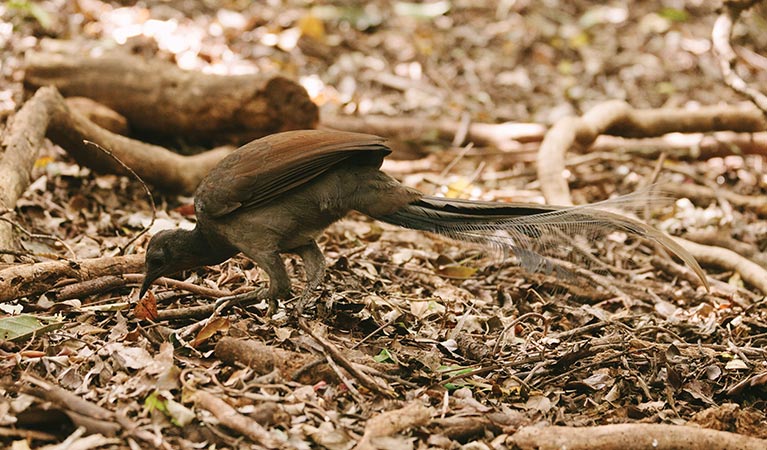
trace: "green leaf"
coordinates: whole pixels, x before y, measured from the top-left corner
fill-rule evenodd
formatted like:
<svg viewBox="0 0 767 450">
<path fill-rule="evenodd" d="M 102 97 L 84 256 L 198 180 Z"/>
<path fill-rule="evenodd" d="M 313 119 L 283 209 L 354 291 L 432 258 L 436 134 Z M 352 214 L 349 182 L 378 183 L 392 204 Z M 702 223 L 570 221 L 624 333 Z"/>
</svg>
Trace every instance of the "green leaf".
<svg viewBox="0 0 767 450">
<path fill-rule="evenodd" d="M 7 2 L 7 6 L 35 19 L 44 29 L 48 30 L 52 28 L 53 24 L 53 20 L 50 14 L 36 2 L 25 0 L 12 0 Z"/>
<path fill-rule="evenodd" d="M 170 419 L 171 423 L 177 426 L 182 427 L 188 424 L 194 419 L 195 415 L 193 411 L 185 406 L 169 397 L 170 395 L 166 390 L 164 395 L 161 391 L 155 391 L 147 397 L 144 402 L 144 407 L 149 411 L 157 410 Z"/>
<path fill-rule="evenodd" d="M 166 415 L 168 415 L 167 400 L 157 391 L 155 391 L 146 398 L 144 402 L 144 407 L 149 411 L 157 410 L 161 412 Z"/>
<path fill-rule="evenodd" d="M 684 10 L 673 8 L 663 8 L 658 13 L 661 17 L 665 18 L 674 22 L 686 22 L 689 18 L 689 14 Z"/>
<path fill-rule="evenodd" d="M 437 372 L 445 373 L 449 373 L 450 376 L 459 375 L 465 374 L 471 372 L 473 368 L 454 365 L 442 365 L 437 368 Z"/>
<path fill-rule="evenodd" d="M 382 349 L 379 353 L 378 355 L 374 356 L 374 360 L 377 362 L 381 363 L 391 361 L 389 362 L 394 362 L 394 359 L 391 354 L 387 349 Z"/>
<path fill-rule="evenodd" d="M 10 340 L 16 342 L 22 342 L 30 338 L 35 334 L 40 335 L 59 328 L 63 325 L 62 318 L 58 317 L 38 317 L 28 314 L 0 318 L 0 340 Z"/>
</svg>

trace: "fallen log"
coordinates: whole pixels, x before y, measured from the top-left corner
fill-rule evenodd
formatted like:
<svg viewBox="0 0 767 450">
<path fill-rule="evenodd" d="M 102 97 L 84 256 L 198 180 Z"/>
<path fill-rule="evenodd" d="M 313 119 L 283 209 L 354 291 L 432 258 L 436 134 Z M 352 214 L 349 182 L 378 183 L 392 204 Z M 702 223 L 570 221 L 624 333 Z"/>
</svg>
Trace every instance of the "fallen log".
<svg viewBox="0 0 767 450">
<path fill-rule="evenodd" d="M 48 85 L 55 86 L 65 97 L 77 96 L 90 98 L 116 111 L 128 119 L 131 129 L 152 135 L 176 136 L 207 141 L 219 139 L 249 140 L 276 132 L 294 129 L 313 128 L 318 121 L 318 110 L 302 86 L 284 77 L 261 74 L 237 75 L 216 75 L 184 70 L 164 60 L 149 60 L 121 51 L 111 51 L 98 56 L 83 56 L 84 49 L 62 41 L 43 41 L 44 50 L 27 52 L 25 60 L 25 87 L 31 90 Z"/>
</svg>

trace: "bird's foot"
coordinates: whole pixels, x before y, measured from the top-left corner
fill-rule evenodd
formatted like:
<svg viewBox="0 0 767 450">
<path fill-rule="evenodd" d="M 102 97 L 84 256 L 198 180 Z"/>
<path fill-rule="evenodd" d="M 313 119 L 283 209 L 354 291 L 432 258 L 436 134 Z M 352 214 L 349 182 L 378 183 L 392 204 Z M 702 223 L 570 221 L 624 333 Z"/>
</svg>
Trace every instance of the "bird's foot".
<svg viewBox="0 0 767 450">
<path fill-rule="evenodd" d="M 310 298 L 306 295 L 301 295 L 297 300 L 292 312 L 293 319 L 298 319 L 302 317 L 303 313 L 307 306 L 311 303 Z"/>
<path fill-rule="evenodd" d="M 290 290 L 276 290 L 270 289 L 262 292 L 261 300 L 266 300 L 268 307 L 266 315 L 267 318 L 271 318 L 277 314 L 279 309 L 279 300 L 291 299 L 291 294 Z"/>
</svg>

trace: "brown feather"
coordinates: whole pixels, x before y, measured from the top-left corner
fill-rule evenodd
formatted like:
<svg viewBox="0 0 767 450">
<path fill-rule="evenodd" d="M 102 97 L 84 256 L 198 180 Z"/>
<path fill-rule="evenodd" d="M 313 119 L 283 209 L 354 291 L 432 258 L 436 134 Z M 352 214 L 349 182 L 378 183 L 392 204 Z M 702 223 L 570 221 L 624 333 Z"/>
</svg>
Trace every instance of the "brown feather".
<svg viewBox="0 0 767 450">
<path fill-rule="evenodd" d="M 271 135 L 249 143 L 237 149 L 218 164 L 201 183 L 195 195 L 196 212 L 212 218 L 221 217 L 242 208 L 259 207 L 277 198 L 286 192 L 303 185 L 345 161 L 353 158 L 363 164 L 381 166 L 384 157 L 391 152 L 381 137 L 357 133 L 317 130 L 301 130 Z"/>
</svg>

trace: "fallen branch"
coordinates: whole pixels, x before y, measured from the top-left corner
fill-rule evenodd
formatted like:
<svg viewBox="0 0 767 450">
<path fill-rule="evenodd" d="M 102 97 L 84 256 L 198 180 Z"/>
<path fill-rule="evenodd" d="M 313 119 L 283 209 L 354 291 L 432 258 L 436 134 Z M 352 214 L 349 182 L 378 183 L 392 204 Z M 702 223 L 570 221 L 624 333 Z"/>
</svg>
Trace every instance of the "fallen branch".
<svg viewBox="0 0 767 450">
<path fill-rule="evenodd" d="M 131 255 L 125 256 L 97 258 L 74 261 L 49 261 L 40 263 L 19 265 L 0 270 L 0 301 L 7 301 L 22 297 L 40 294 L 54 288 L 59 281 L 68 278 L 83 281 L 110 275 L 119 275 L 125 273 L 137 272 L 143 269 L 144 261 L 144 255 Z"/>
<path fill-rule="evenodd" d="M 697 110 L 675 109 L 636 110 L 624 102 L 615 100 L 605 102 L 594 107 L 581 118 L 567 117 L 560 120 L 547 132 L 539 150 L 537 165 L 538 176 L 544 196 L 549 204 L 571 205 L 572 201 L 568 185 L 563 175 L 565 171 L 565 155 L 568 149 L 577 144 L 586 147 L 590 146 L 601 133 L 629 137 L 646 137 L 659 136 L 672 132 L 703 132 L 725 130 L 740 132 L 753 132 L 766 130 L 767 124 L 761 112 L 755 108 L 723 106 L 703 107 Z"/>
<path fill-rule="evenodd" d="M 47 381 L 26 373 L 22 378 L 22 392 L 32 395 L 46 402 L 50 402 L 68 416 L 76 425 L 85 427 L 89 434 L 100 434 L 111 436 L 127 435 L 151 445 L 155 444 L 154 434 L 140 428 L 137 423 L 123 413 L 109 410 L 87 400 L 80 396 Z"/>
<path fill-rule="evenodd" d="M 283 77 L 259 74 L 230 76 L 216 75 L 181 70 L 173 64 L 160 60 L 149 60 L 124 52 L 108 52 L 100 56 L 81 56 L 88 51 L 80 45 L 48 40 L 41 43 L 44 51 L 28 51 L 25 61 L 25 87 L 32 89 L 48 85 L 56 86 L 65 96 L 78 96 L 90 98 L 113 109 L 127 118 L 132 129 L 153 134 L 205 139 L 234 137 L 240 142 L 280 131 L 315 127 L 318 120 L 318 109 L 311 101 L 303 87 Z"/>
<path fill-rule="evenodd" d="M 714 189 L 710 187 L 692 184 L 670 183 L 660 185 L 660 190 L 666 194 L 681 198 L 688 198 L 696 202 L 714 201 L 720 198 L 725 200 L 732 205 L 753 210 L 760 217 L 767 217 L 767 196 L 761 195 L 748 196 L 739 194 L 725 189 Z"/>
<path fill-rule="evenodd" d="M 506 442 L 521 450 L 559 450 L 563 449 L 574 450 L 643 450 L 647 449 L 660 450 L 701 449 L 734 450 L 754 450 L 767 448 L 767 440 L 754 438 L 733 433 L 689 426 L 680 426 L 660 424 L 617 424 L 589 427 L 574 427 L 552 426 L 541 427 L 529 426 L 520 429 Z"/>
<path fill-rule="evenodd" d="M 80 298 L 105 292 L 132 284 L 139 284 L 144 280 L 144 275 L 140 274 L 123 274 L 125 275 L 106 276 L 75 283 L 58 288 L 52 292 L 52 297 L 57 301 L 61 301 L 76 298 Z M 162 285 L 168 288 L 183 290 L 209 298 L 218 298 L 231 295 L 231 292 L 213 289 L 170 278 L 162 277 L 153 282 L 156 285 Z"/>
<path fill-rule="evenodd" d="M 495 434 L 500 433 L 504 426 L 510 426 L 506 423 L 508 416 L 499 412 L 481 415 L 455 416 L 451 417 L 434 419 L 429 422 L 429 430 L 434 434 L 442 434 L 453 440 L 464 442 L 472 438 L 481 437 L 487 432 Z M 497 423 L 493 419 L 499 419 L 503 422 Z"/>
<path fill-rule="evenodd" d="M 269 346 L 254 340 L 237 339 L 230 337 L 225 337 L 218 341 L 215 347 L 215 357 L 228 365 L 242 365 L 252 368 L 258 375 L 264 375 L 276 369 L 284 379 L 292 379 L 294 373 L 315 358 L 314 356 L 296 352 L 287 351 L 277 347 Z M 320 369 L 315 368 L 309 379 L 301 380 L 310 384 L 327 378 L 333 373 L 325 367 Z"/>
<path fill-rule="evenodd" d="M 709 280 L 712 288 L 709 294 L 727 299 L 745 309 L 760 298 L 754 294 L 742 288 L 737 288 L 724 282 L 712 278 Z M 691 285 L 695 285 L 697 277 L 688 267 L 677 264 L 671 259 L 653 256 L 650 261 L 652 266 L 664 272 L 673 277 L 688 281 Z"/>
</svg>

